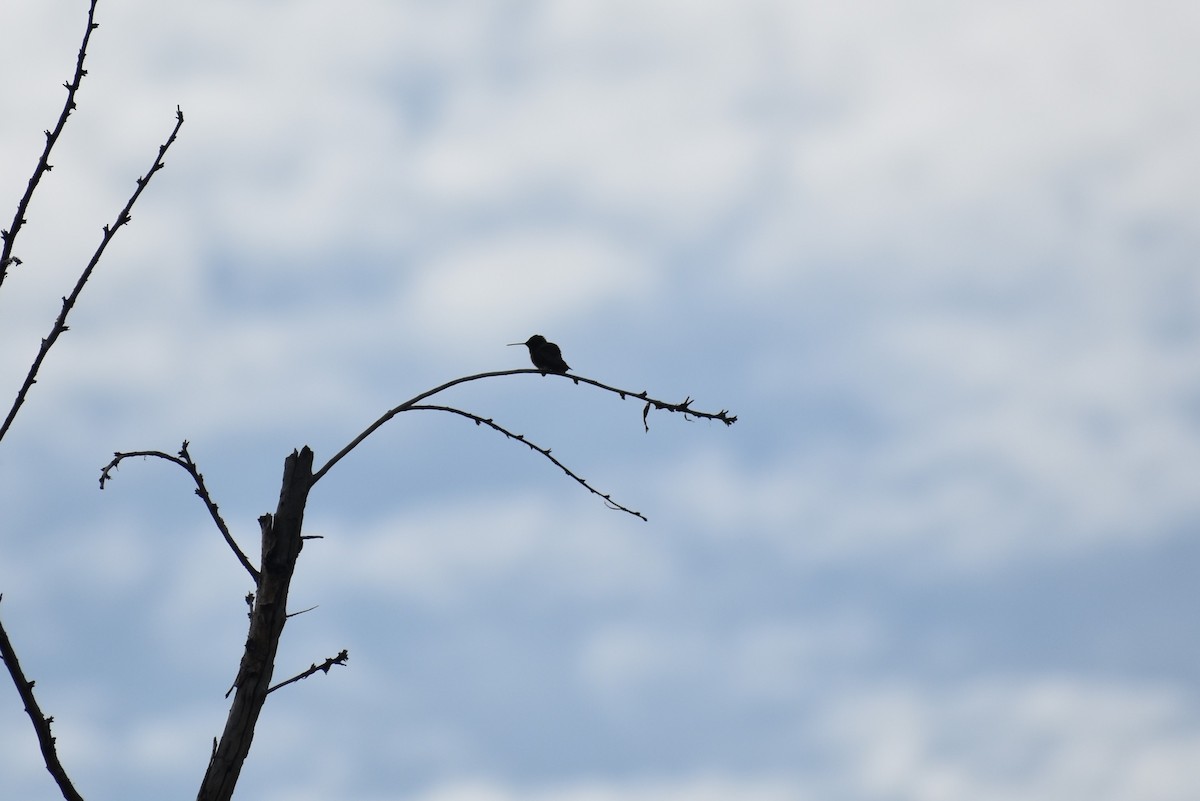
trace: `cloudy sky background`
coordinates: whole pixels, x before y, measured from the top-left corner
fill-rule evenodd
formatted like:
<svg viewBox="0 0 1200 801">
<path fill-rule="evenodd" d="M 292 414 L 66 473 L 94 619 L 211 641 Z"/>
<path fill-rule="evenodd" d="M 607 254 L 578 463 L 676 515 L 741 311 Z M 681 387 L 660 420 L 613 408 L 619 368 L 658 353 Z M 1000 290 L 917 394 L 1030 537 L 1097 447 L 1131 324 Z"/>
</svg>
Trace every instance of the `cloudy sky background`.
<svg viewBox="0 0 1200 801">
<path fill-rule="evenodd" d="M 556 341 L 580 375 L 739 416 L 733 428 L 656 413 L 644 433 L 638 406 L 566 381 L 523 375 L 458 387 L 443 399 L 523 432 L 650 522 L 608 510 L 541 457 L 456 417 L 416 412 L 393 419 L 316 486 L 293 604 L 317 609 L 289 622 L 276 670 L 284 678 L 347 647 L 351 663 L 271 696 L 240 786 L 243 798 L 387 801 L 1175 800 L 1200 797 L 1200 584 L 1200 148 L 1200 10 L 1185 3 L 703 2 L 154 2 L 101 0 L 83 91 L 14 251 L 23 260 L 0 289 L 0 395 L 7 406 L 65 294 L 183 108 L 182 136 L 102 263 L 0 453 L 0 611 L 56 730 L 61 755 L 87 798 L 190 797 L 199 783 L 244 639 L 247 581 L 178 468 L 130 460 L 102 493 L 96 478 L 114 450 L 177 449 L 184 438 L 243 547 L 255 553 L 258 515 L 274 509 L 284 456 L 308 443 L 322 463 L 387 408 L 457 375 L 525 366 L 524 350 L 503 346 L 539 331 Z M 6 227 L 62 101 L 84 24 L 85 1 L 9 2 L 0 16 L 0 214 Z M 0 689 L 0 796 L 57 798 L 15 691 Z"/>
</svg>

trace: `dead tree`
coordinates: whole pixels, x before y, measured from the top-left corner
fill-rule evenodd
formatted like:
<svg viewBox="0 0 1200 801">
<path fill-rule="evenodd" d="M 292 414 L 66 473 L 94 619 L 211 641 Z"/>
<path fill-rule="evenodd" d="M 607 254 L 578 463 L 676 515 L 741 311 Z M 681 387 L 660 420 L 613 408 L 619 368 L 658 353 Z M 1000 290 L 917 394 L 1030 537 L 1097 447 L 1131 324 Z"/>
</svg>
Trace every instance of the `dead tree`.
<svg viewBox="0 0 1200 801">
<path fill-rule="evenodd" d="M 134 456 L 159 458 L 186 471 L 220 534 L 252 582 L 253 590 L 245 597 L 250 609 L 247 639 L 235 679 L 225 697 L 232 696 L 226 723 L 219 737 L 214 737 L 212 752 L 197 797 L 198 801 L 224 801 L 232 797 L 249 751 L 262 708 L 271 692 L 349 661 L 346 649 L 287 679 L 274 683 L 275 659 L 288 616 L 288 596 L 293 574 L 304 544 L 303 520 L 311 488 L 364 440 L 399 413 L 430 410 L 455 415 L 496 432 L 544 457 L 611 509 L 645 520 L 645 516 L 600 491 L 543 447 L 490 418 L 449 405 L 425 402 L 458 384 L 512 375 L 547 374 L 533 368 L 483 373 L 457 378 L 424 392 L 386 411 L 320 467 L 314 470 L 314 452 L 305 445 L 285 458 L 279 499 L 274 511 L 258 518 L 261 538 L 257 565 L 235 539 L 189 452 L 187 441 L 173 454 L 157 450 L 117 452 L 100 473 L 100 489 L 105 487 L 122 461 Z M 0 429 L 1 441 L 26 401 L 46 357 L 67 328 L 68 317 L 116 231 L 130 222 L 130 211 L 156 173 L 183 123 L 183 113 L 177 108 L 175 126 L 114 223 L 103 227 L 102 239 L 69 295 L 63 297 L 62 309 L 42 343 Z M 13 248 L 32 198 L 43 176 L 51 170 L 50 155 L 72 111 L 83 76 L 87 45 L 95 28 L 96 0 L 92 0 L 73 79 L 65 84 L 68 95 L 56 127 L 46 131 L 46 144 L 9 228 L 3 231 L 3 247 L 0 251 L 0 286 L 10 268 L 22 265 Z M 43 713 L 6 631 L 0 623 L 0 655 L 30 718 L 47 768 L 67 801 L 83 801 L 59 759 L 51 729 L 53 718 Z M 642 423 L 648 433 L 650 412 L 654 409 L 733 425 L 737 418 L 726 411 L 707 412 L 692 408 L 691 397 L 675 404 L 638 392 L 611 386 L 578 374 L 552 374 L 580 386 L 590 386 L 642 404 Z"/>
<path fill-rule="evenodd" d="M 257 568 L 233 538 L 184 442 L 177 454 L 151 450 L 114 453 L 113 459 L 101 470 L 100 483 L 104 487 L 122 461 L 131 457 L 153 457 L 170 462 L 186 470 L 222 537 L 257 587 L 247 599 L 251 607 L 249 631 L 238 672 L 231 691 L 233 696 L 223 734 L 214 741 L 213 750 L 197 801 L 222 801 L 231 797 L 252 741 L 259 714 L 270 692 L 320 671 L 328 672 L 333 665 L 345 665 L 349 657 L 346 650 L 284 681 L 274 684 L 274 658 L 288 617 L 287 602 L 290 583 L 306 537 L 302 532 L 304 511 L 311 488 L 358 445 L 397 414 L 413 411 L 440 411 L 456 415 L 493 430 L 543 456 L 612 509 L 646 520 L 644 515 L 620 503 L 587 482 L 545 448 L 489 418 L 451 406 L 422 402 L 452 387 L 466 382 L 523 374 L 541 374 L 533 368 L 484 373 L 455 379 L 418 395 L 387 411 L 318 469 L 314 470 L 314 454 L 307 446 L 293 452 L 285 458 L 279 501 L 275 513 L 260 516 L 261 554 Z M 738 419 L 724 410 L 712 413 L 691 408 L 691 398 L 674 404 L 637 392 L 612 387 L 581 375 L 560 376 L 579 385 L 588 385 L 643 403 L 643 424 L 647 430 L 650 410 L 657 409 L 732 425 Z"/>
</svg>

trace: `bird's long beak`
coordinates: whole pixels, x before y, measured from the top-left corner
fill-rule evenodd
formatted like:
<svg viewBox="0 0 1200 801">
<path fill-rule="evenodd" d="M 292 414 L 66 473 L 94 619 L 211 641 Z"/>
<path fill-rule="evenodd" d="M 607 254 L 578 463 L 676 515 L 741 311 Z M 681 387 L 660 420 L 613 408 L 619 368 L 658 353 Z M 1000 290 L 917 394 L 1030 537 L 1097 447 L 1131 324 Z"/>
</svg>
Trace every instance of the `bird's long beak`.
<svg viewBox="0 0 1200 801">
<path fill-rule="evenodd" d="M 525 345 L 527 343 L 521 342 L 517 342 L 519 343 L 507 343 L 507 346 L 521 345 Z"/>
</svg>

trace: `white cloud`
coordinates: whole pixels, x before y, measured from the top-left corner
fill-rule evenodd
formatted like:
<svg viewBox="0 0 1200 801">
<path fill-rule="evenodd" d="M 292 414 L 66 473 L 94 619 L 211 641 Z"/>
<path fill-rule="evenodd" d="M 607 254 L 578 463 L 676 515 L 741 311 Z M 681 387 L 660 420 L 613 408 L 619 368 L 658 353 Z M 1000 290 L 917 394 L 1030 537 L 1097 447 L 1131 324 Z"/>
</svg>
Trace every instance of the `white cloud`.
<svg viewBox="0 0 1200 801">
<path fill-rule="evenodd" d="M 698 698 L 708 694 L 707 704 L 720 705 L 734 699 L 737 704 L 771 703 L 787 709 L 804 701 L 815 686 L 830 681 L 850 664 L 863 664 L 879 649 L 883 635 L 870 620 L 852 615 L 834 614 L 819 620 L 763 619 L 732 631 L 689 628 L 687 624 L 634 621 L 601 625 L 594 629 L 579 652 L 578 668 L 584 681 L 605 703 L 607 712 L 627 720 L 655 714 L 653 698 L 668 690 L 690 687 Z"/>
<path fill-rule="evenodd" d="M 1041 677 L 1030 679 L 986 679 L 937 691 L 882 688 L 829 705 L 822 724 L 847 762 L 842 776 L 844 798 L 895 798 L 925 801 L 966 798 L 994 801 L 1076 798 L 1180 800 L 1192 797 L 1200 787 L 1200 772 L 1184 755 L 1200 743 L 1200 734 L 1188 709 L 1188 700 L 1164 689 L 1110 683 Z"/>
<path fill-rule="evenodd" d="M 949 6 L 933 4 L 852 3 L 820 10 L 793 3 L 783 29 L 792 41 L 783 74 L 795 112 L 785 123 L 787 173 L 764 234 L 794 257 L 775 264 L 776 281 L 788 281 L 806 264 L 870 257 L 896 262 L 907 280 L 945 279 L 981 270 L 1007 275 L 1045 267 L 1046 254 L 1077 248 L 1081 240 L 1102 241 L 1133 216 L 1162 215 L 1182 225 L 1177 209 L 1196 204 L 1196 187 L 1185 178 L 1200 166 L 1190 142 L 1200 122 L 1196 107 L 1177 102 L 1192 91 L 1198 56 L 1180 31 L 1190 29 L 1192 11 L 1176 4 L 1158 4 L 1154 12 L 1135 4 L 1110 4 L 1100 11 L 1084 4 L 1065 2 L 1038 7 Z"/>
<path fill-rule="evenodd" d="M 573 783 L 547 788 L 515 787 L 481 780 L 455 782 L 416 796 L 416 801 L 557 801 L 802 801 L 810 797 L 797 782 L 780 779 L 741 778 L 714 775 L 679 779 L 652 779 L 617 782 L 594 781 Z"/>
<path fill-rule="evenodd" d="M 332 520 L 309 520 L 308 528 L 326 537 L 312 546 L 319 554 L 319 585 L 329 589 L 351 586 L 376 595 L 408 597 L 438 607 L 484 596 L 495 586 L 520 582 L 527 591 L 547 591 L 559 601 L 613 597 L 633 598 L 662 592 L 672 584 L 674 569 L 661 543 L 646 538 L 634 525 L 608 526 L 601 520 L 575 520 L 569 528 L 559 526 L 560 512 L 532 497 L 478 498 L 408 511 L 395 510 L 383 519 L 352 526 Z"/>
<path fill-rule="evenodd" d="M 940 801 L 969 798 L 985 801 L 1053 801 L 1070 797 L 1108 800 L 1185 801 L 1200 791 L 1200 774 L 1191 757 L 1200 741 L 1200 732 L 1179 713 L 1181 698 L 1152 688 L 1045 678 L 1026 680 L 996 679 L 931 691 L 900 687 L 832 696 L 816 720 L 829 752 L 809 768 L 783 774 L 739 776 L 726 773 L 525 785 L 495 780 L 449 781 L 416 796 L 424 801 L 505 801 L 518 798 L 551 801 L 595 801 L 639 799 L 789 799 Z"/>
<path fill-rule="evenodd" d="M 256 475 L 262 438 L 318 436 L 347 415 L 369 419 L 434 363 L 484 361 L 536 330 L 670 339 L 689 349 L 747 333 L 765 335 L 748 360 L 741 424 L 644 467 L 618 456 L 623 481 L 654 501 L 651 527 L 514 492 L 432 497 L 415 512 L 399 511 L 391 485 L 312 515 L 299 590 L 319 604 L 351 592 L 412 603 L 442 632 L 514 586 L 581 612 L 576 679 L 617 725 L 654 708 L 660 687 L 698 707 L 717 698 L 736 720 L 769 704 L 797 737 L 823 732 L 831 757 L 808 773 L 770 754 L 794 748 L 735 727 L 723 745 L 763 746 L 756 768 L 703 771 L 704 753 L 679 754 L 679 768 L 572 751 L 580 775 L 490 775 L 486 739 L 461 721 L 389 720 L 386 745 L 433 766 L 420 801 L 664 799 L 1180 799 L 1198 796 L 1193 699 L 1166 688 L 1042 676 L 903 685 L 855 675 L 852 690 L 832 691 L 819 677 L 864 667 L 884 636 L 875 620 L 828 615 L 801 626 L 790 608 L 763 616 L 755 593 L 720 587 L 729 606 L 696 607 L 688 591 L 728 559 L 784 600 L 819 567 L 833 582 L 891 568 L 957 573 L 1088 553 L 1135 539 L 1149 554 L 1196 516 L 1194 262 L 1198 114 L 1194 9 L 1168 0 L 1097 7 L 1073 0 L 1027 5 L 604 2 L 488 3 L 306 3 L 104 4 L 80 104 L 17 251 L 25 261 L 0 292 L 0 372 L 11 391 L 81 266 L 182 106 L 189 119 L 178 144 L 104 262 L 1 459 L 4 514 L 38 524 L 37 542 L 68 554 L 48 572 L 28 532 L 2 526 L 5 608 L 38 634 L 36 648 L 105 652 L 94 622 L 35 610 L 64 581 L 99 604 L 131 599 L 130 616 L 156 632 L 142 658 L 174 669 L 136 689 L 165 707 L 142 712 L 129 703 L 129 678 L 80 668 L 81 689 L 53 703 L 65 744 L 99 774 L 127 754 L 192 780 L 192 733 L 218 730 L 173 695 L 184 668 L 220 669 L 210 592 L 241 625 L 239 570 L 207 527 L 147 547 L 172 515 L 64 516 L 114 447 L 175 447 L 183 436 L 230 442 L 219 481 L 244 492 L 272 484 Z M 83 23 L 79 4 L 29 2 L 6 9 L 0 51 L 15 80 L 1 86 L 0 191 L 14 203 L 57 111 Z M 360 747 L 326 743 L 315 799 L 359 780 L 360 798 L 394 797 Z M 308 722 L 339 723 L 302 709 L 263 735 L 254 769 L 294 777 Z M 17 710 L 0 722 L 5 782 L 30 776 L 26 725 Z M 354 688 L 373 710 L 404 707 L 382 662 Z M 464 665 L 474 686 L 513 665 Z M 325 642 L 313 634 L 288 659 L 319 659 Z M 569 709 L 555 723 L 576 733 L 597 722 Z M 710 374 L 732 383 L 741 366 L 712 357 Z M 603 449 L 618 447 L 601 426 L 575 425 Z M 372 735 L 373 715 L 351 713 L 345 729 Z M 687 606 L 696 624 L 674 625 L 667 610 Z M 137 588 L 163 574 L 169 582 L 149 599 Z"/>
<path fill-rule="evenodd" d="M 479 342 L 523 341 L 531 321 L 548 330 L 576 324 L 585 309 L 611 303 L 635 304 L 650 303 L 658 282 L 652 265 L 644 264 L 638 254 L 621 249 L 609 241 L 584 232 L 524 231 L 473 242 L 462 248 L 450 248 L 432 262 L 404 294 L 397 315 L 410 341 L 436 352 L 477 350 Z"/>
</svg>

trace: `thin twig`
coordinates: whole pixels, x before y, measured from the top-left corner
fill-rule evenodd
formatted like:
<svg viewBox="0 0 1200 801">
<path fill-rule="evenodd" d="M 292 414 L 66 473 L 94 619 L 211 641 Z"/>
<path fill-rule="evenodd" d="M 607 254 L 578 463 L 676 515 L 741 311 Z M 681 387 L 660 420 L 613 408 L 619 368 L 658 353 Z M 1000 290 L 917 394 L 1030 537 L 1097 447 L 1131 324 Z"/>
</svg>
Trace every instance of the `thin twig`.
<svg viewBox="0 0 1200 801">
<path fill-rule="evenodd" d="M 692 409 L 689 405 L 695 401 L 689 397 L 685 397 L 684 401 L 674 404 L 648 397 L 648 391 L 637 393 L 615 387 L 582 376 L 566 375 L 577 383 L 583 382 L 618 395 L 621 399 L 634 398 L 647 402 L 643 412 L 644 425 L 650 408 L 683 414 L 687 418 L 698 418 L 718 421 L 730 426 L 737 422 L 737 416 L 730 414 L 728 410 L 723 409 L 718 412 L 713 413 Z M 648 433 L 648 424 L 645 429 Z"/>
<path fill-rule="evenodd" d="M 290 619 L 290 618 L 298 616 L 314 610 L 319 607 L 319 605 L 315 605 L 296 612 L 291 612 L 287 613 L 286 618 Z"/>
<path fill-rule="evenodd" d="M 98 26 L 94 21 L 97 0 L 90 0 L 87 25 L 78 54 L 75 72 L 71 81 L 63 84 L 67 91 L 67 96 L 61 113 L 54 129 L 45 131 L 46 143 L 42 154 L 28 182 L 26 190 L 18 205 L 10 228 L 0 232 L 2 243 L 0 247 L 0 286 L 4 282 L 9 264 L 21 264 L 20 260 L 11 255 L 16 237 L 26 221 L 24 216 L 42 176 L 53 169 L 48 160 L 70 114 L 76 107 L 75 96 L 80 87 L 83 77 L 87 75 L 84 65 L 87 49 L 91 34 Z"/>
<path fill-rule="evenodd" d="M 118 229 L 131 221 L 130 211 L 148 184 L 153 175 L 164 166 L 163 157 L 175 140 L 184 120 L 181 110 L 177 106 L 176 125 L 165 143 L 159 146 L 158 154 L 148 172 L 136 180 L 137 186 L 112 226 L 104 225 L 102 239 L 69 296 L 63 297 L 61 310 L 48 336 L 42 340 L 39 350 L 4 422 L 0 427 L 0 441 L 4 437 L 24 402 L 48 353 L 63 332 L 69 331 L 66 320 L 102 255 Z"/>
<path fill-rule="evenodd" d="M 389 410 L 345 446 L 314 474 L 312 480 L 314 484 L 336 464 L 370 435 L 397 414 L 413 407 L 423 400 L 459 384 L 493 377 L 523 374 L 548 375 L 536 369 L 516 369 L 518 370 L 495 371 L 458 378 L 422 393 Z M 636 398 L 645 401 L 647 405 L 643 412 L 643 420 L 645 424 L 650 407 L 683 414 L 686 416 L 717 420 L 731 426 L 738 419 L 725 410 L 715 413 L 704 412 L 690 408 L 690 397 L 678 405 L 648 397 L 647 391 L 638 393 L 610 386 L 582 376 L 554 374 L 550 376 L 568 379 L 577 384 L 583 382 L 618 395 L 621 399 Z"/>
<path fill-rule="evenodd" d="M 53 718 L 44 715 L 33 693 L 35 682 L 27 679 L 21 667 L 17 656 L 6 631 L 0 622 L 0 656 L 3 660 L 34 727 L 46 767 L 58 785 L 66 801 L 84 801 L 82 797 L 73 785 L 57 754 L 54 737 L 51 732 Z"/>
<path fill-rule="evenodd" d="M 609 508 L 625 512 L 646 521 L 646 517 L 641 513 L 628 508 L 612 500 L 611 496 L 600 492 L 556 458 L 552 456 L 550 448 L 542 448 L 529 440 L 523 435 L 514 433 L 496 423 L 492 419 L 483 417 L 452 407 L 436 405 L 414 405 L 405 410 L 432 410 L 443 411 L 459 415 L 474 421 L 478 425 L 486 425 L 510 438 L 525 444 L 532 450 L 541 454 L 589 491 L 602 499 Z"/>
<path fill-rule="evenodd" d="M 348 651 L 344 649 L 335 657 L 328 658 L 320 665 L 312 664 L 310 668 L 295 676 L 271 687 L 267 691 L 268 694 L 283 687 L 306 678 L 320 671 L 327 674 L 333 665 L 338 665 L 345 666 L 348 659 Z"/>
<path fill-rule="evenodd" d="M 105 483 L 113 479 L 112 471 L 118 467 L 120 462 L 129 457 L 157 457 L 173 463 L 184 469 L 192 478 L 196 486 L 195 494 L 201 498 L 224 539 L 239 561 L 258 585 L 260 573 L 252 564 L 233 538 L 229 528 L 219 513 L 218 505 L 214 502 L 204 482 L 204 478 L 188 452 L 188 441 L 185 440 L 177 456 L 158 451 L 115 452 L 113 459 L 102 470 L 99 481 L 101 490 L 105 488 Z"/>
</svg>

